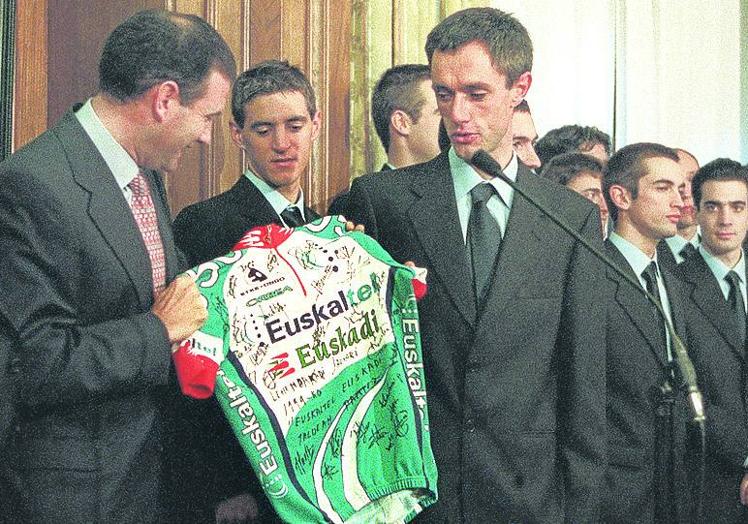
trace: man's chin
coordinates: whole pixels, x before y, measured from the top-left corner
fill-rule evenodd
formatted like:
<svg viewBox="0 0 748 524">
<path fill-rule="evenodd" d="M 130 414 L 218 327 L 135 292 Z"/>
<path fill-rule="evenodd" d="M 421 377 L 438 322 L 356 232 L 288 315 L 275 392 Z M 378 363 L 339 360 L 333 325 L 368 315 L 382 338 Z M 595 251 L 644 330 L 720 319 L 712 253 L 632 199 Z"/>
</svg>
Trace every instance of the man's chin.
<svg viewBox="0 0 748 524">
<path fill-rule="evenodd" d="M 470 162 L 473 156 L 480 148 L 480 146 L 473 145 L 457 144 L 452 144 L 452 148 L 454 149 L 457 156 L 467 162 Z"/>
</svg>

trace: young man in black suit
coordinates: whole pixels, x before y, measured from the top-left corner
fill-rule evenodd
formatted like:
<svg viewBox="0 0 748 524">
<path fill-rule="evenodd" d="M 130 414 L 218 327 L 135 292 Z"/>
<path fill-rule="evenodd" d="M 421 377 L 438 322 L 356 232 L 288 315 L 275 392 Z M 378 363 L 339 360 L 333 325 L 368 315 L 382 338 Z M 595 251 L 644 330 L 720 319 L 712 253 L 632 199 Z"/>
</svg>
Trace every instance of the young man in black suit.
<svg viewBox="0 0 748 524">
<path fill-rule="evenodd" d="M 123 21 L 106 39 L 99 65 L 100 93 L 65 114 L 59 122 L 0 165 L 0 247 L 4 264 L 0 288 L 0 314 L 11 335 L 20 374 L 18 414 L 9 454 L 26 513 L 18 522 L 163 522 L 167 517 L 163 499 L 162 462 L 171 406 L 164 406 L 170 388 L 171 346 L 192 334 L 204 321 L 207 315 L 194 282 L 184 277 L 171 281 L 181 269 L 173 239 L 164 187 L 159 172 L 175 170 L 186 147 L 211 141 L 212 120 L 224 109 L 236 69 L 232 53 L 220 35 L 199 17 L 159 11 L 143 11 Z"/>
<path fill-rule="evenodd" d="M 709 163 L 697 171 L 692 183 L 697 212 L 696 217 L 701 230 L 701 243 L 697 253 L 678 267 L 682 279 L 691 286 L 690 294 L 691 304 L 688 326 L 689 349 L 706 402 L 707 422 L 707 475 L 704 510 L 709 522 L 735 524 L 746 521 L 748 514 L 744 506 L 748 503 L 748 406 L 748 362 L 746 358 L 746 265 L 743 245 L 748 229 L 748 171 L 737 162 L 727 159 L 719 159 Z"/>
<path fill-rule="evenodd" d="M 605 324 L 607 371 L 607 419 L 608 463 L 606 474 L 606 494 L 603 518 L 605 522 L 684 522 L 689 519 L 685 502 L 687 479 L 684 467 L 687 409 L 679 392 L 680 378 L 674 371 L 672 346 L 662 318 L 643 293 L 644 288 L 657 299 L 680 337 L 685 340 L 685 304 L 687 292 L 681 282 L 658 264 L 656 249 L 658 242 L 675 233 L 683 204 L 681 195 L 685 182 L 674 150 L 658 144 L 638 143 L 621 148 L 609 159 L 604 176 L 604 189 L 615 228 L 605 243 L 606 252 L 613 261 L 641 286 L 634 285 L 609 268 L 607 272 L 609 300 Z"/>
<path fill-rule="evenodd" d="M 438 132 L 440 117 L 431 84 L 429 66 L 421 64 L 403 64 L 392 67 L 383 73 L 372 92 L 372 117 L 376 132 L 387 154 L 387 160 L 380 171 L 388 171 L 427 161 L 439 154 Z M 345 213 L 348 200 L 348 190 L 334 198 L 328 210 L 329 215 Z"/>
<path fill-rule="evenodd" d="M 309 164 L 313 143 L 320 134 L 321 116 L 317 109 L 314 91 L 306 76 L 296 67 L 282 61 L 270 60 L 261 63 L 241 74 L 235 81 L 232 93 L 232 109 L 231 136 L 235 144 L 244 151 L 247 168 L 230 190 L 207 200 L 188 206 L 179 213 L 174 224 L 176 242 L 186 255 L 190 264 L 195 265 L 228 253 L 245 232 L 254 227 L 271 223 L 293 227 L 315 220 L 319 216 L 305 204 L 301 183 L 302 177 Z"/>
<path fill-rule="evenodd" d="M 477 149 L 486 150 L 518 184 L 546 206 L 555 209 L 574 228 L 593 242 L 601 243 L 598 209 L 585 199 L 529 172 L 512 151 L 511 124 L 514 107 L 522 101 L 531 84 L 532 44 L 525 28 L 514 17 L 493 8 L 474 8 L 452 14 L 431 31 L 426 46 L 433 86 L 452 147 L 432 160 L 383 175 L 366 175 L 353 181 L 347 216 L 376 238 L 398 260 L 429 268 L 429 291 L 419 305 L 433 448 L 439 473 L 439 502 L 416 518 L 420 522 L 590 522 L 598 520 L 604 462 L 604 366 L 602 324 L 601 267 L 591 255 L 506 184 L 468 164 Z"/>
<path fill-rule="evenodd" d="M 190 265 L 196 265 L 228 253 L 245 232 L 255 227 L 271 223 L 292 227 L 304 224 L 319 217 L 314 211 L 305 205 L 301 182 L 309 163 L 313 144 L 320 132 L 321 116 L 317 109 L 314 91 L 306 76 L 296 67 L 282 61 L 271 60 L 260 63 L 240 75 L 233 85 L 231 134 L 233 142 L 244 151 L 247 169 L 228 192 L 187 207 L 179 213 L 174 224 L 176 243 L 186 255 Z M 197 401 L 185 399 L 185 432 L 194 436 L 195 441 L 187 445 L 181 482 L 185 487 L 184 522 L 201 522 L 212 517 L 215 510 L 219 522 L 259 517 L 263 521 L 274 519 L 272 509 L 262 492 L 242 451 L 215 401 Z"/>
</svg>

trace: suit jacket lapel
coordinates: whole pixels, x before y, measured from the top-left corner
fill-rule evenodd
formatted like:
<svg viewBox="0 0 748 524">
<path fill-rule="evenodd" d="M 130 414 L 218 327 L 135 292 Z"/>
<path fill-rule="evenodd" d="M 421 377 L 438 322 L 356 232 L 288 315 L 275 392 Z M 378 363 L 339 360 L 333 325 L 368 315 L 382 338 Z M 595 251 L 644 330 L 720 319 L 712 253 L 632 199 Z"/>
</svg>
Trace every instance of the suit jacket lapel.
<svg viewBox="0 0 748 524">
<path fill-rule="evenodd" d="M 501 314 L 521 288 L 529 273 L 521 269 L 527 265 L 528 260 L 538 260 L 549 255 L 542 252 L 543 245 L 541 239 L 548 233 L 549 227 L 541 212 L 515 191 L 508 221 L 501 244 L 496 268 L 487 295 L 483 311 L 490 311 L 492 319 Z M 531 193 L 535 175 L 520 163 L 517 179 L 517 185 L 526 192 Z"/>
<path fill-rule="evenodd" d="M 417 176 L 410 187 L 416 195 L 416 199 L 408 213 L 421 244 L 430 262 L 429 269 L 444 287 L 465 320 L 472 326 L 475 322 L 475 304 L 472 288 L 472 278 L 458 214 L 447 154 L 443 153 L 434 160 L 425 164 L 423 176 Z"/>
<path fill-rule="evenodd" d="M 53 130 L 60 138 L 60 143 L 66 151 L 75 181 L 89 194 L 88 214 L 111 249 L 119 260 L 130 279 L 141 304 L 147 307 L 152 301 L 152 275 L 148 255 L 139 230 L 129 207 L 111 172 L 98 151 L 78 122 L 72 111 L 68 111 Z"/>
<path fill-rule="evenodd" d="M 259 225 L 274 223 L 274 224 L 283 225 L 281 219 L 267 200 L 251 181 L 247 177 L 242 175 L 230 191 L 235 202 L 235 207 L 238 212 L 238 219 L 242 226 L 242 234 L 248 230 Z"/>
<path fill-rule="evenodd" d="M 691 299 L 695 305 L 720 334 L 725 341 L 741 360 L 745 359 L 743 349 L 737 342 L 737 328 L 733 319 L 733 314 L 723 296 L 722 291 L 716 279 L 701 255 L 693 256 L 693 262 L 689 260 L 683 272 L 685 279 L 693 285 L 691 289 Z"/>
<path fill-rule="evenodd" d="M 614 271 L 608 267 L 607 277 L 616 284 L 615 300 L 620 306 L 646 341 L 653 355 L 662 366 L 667 366 L 666 357 L 662 341 L 664 336 L 659 331 L 660 322 L 655 322 L 650 304 L 641 291 L 635 288 Z M 608 256 L 633 279 L 638 282 L 638 277 L 619 250 L 607 239 L 605 245 Z"/>
</svg>

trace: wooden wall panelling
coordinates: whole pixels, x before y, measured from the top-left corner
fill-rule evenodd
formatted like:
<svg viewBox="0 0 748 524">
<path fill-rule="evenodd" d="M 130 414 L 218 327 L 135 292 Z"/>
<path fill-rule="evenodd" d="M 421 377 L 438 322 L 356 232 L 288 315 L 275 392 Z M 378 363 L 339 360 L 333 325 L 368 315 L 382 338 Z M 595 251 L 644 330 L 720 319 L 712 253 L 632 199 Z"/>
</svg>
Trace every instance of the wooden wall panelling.
<svg viewBox="0 0 748 524">
<path fill-rule="evenodd" d="M 48 74 L 49 90 L 49 109 L 47 125 L 53 124 L 75 103 L 84 101 L 98 91 L 98 63 L 103 45 L 110 32 L 124 19 L 142 9 L 163 7 L 163 0 L 119 0 L 115 2 L 92 2 L 88 0 L 48 0 L 49 52 Z"/>
<path fill-rule="evenodd" d="M 323 0 L 324 10 L 320 13 L 327 22 L 322 34 L 325 46 L 324 59 L 320 59 L 324 65 L 325 105 L 326 112 L 325 127 L 327 131 L 323 145 L 327 156 L 314 180 L 317 185 L 312 184 L 313 196 L 312 202 L 317 205 L 316 210 L 323 212 L 333 197 L 342 189 L 347 187 L 350 176 L 350 129 L 351 45 L 351 21 L 352 7 L 351 0 Z M 318 23 L 313 18 L 312 23 L 313 30 Z"/>
<path fill-rule="evenodd" d="M 13 151 L 17 150 L 46 129 L 48 108 L 47 55 L 48 34 L 47 29 L 47 0 L 23 0 L 16 3 L 16 26 L 15 43 L 16 49 L 13 106 Z"/>
</svg>

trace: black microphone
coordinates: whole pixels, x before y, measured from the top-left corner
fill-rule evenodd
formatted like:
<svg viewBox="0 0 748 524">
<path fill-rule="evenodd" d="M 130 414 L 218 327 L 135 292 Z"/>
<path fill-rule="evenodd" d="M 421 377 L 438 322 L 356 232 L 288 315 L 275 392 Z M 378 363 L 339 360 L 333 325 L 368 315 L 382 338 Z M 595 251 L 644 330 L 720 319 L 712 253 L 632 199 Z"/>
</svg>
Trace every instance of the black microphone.
<svg viewBox="0 0 748 524">
<path fill-rule="evenodd" d="M 605 254 L 592 245 L 589 241 L 568 225 L 561 219 L 538 202 L 504 174 L 500 166 L 486 151 L 479 149 L 472 157 L 470 163 L 477 168 L 486 173 L 503 181 L 562 229 L 583 245 L 601 261 L 637 289 L 641 291 L 655 307 L 664 321 L 672 343 L 676 362 L 687 388 L 690 409 L 693 415 L 693 421 L 703 428 L 705 417 L 702 395 L 698 387 L 696 375 L 693 365 L 683 343 L 676 333 L 673 326 L 658 300 L 643 288 L 640 283 L 632 278 Z"/>
</svg>

